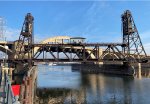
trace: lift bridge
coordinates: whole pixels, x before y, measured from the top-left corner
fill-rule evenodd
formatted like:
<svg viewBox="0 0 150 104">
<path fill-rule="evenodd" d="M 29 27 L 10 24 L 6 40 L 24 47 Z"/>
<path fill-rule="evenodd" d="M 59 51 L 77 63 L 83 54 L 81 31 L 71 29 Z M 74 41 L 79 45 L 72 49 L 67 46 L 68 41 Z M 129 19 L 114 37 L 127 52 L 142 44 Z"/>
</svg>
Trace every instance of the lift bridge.
<svg viewBox="0 0 150 104">
<path fill-rule="evenodd" d="M 127 62 L 131 63 L 138 62 L 147 62 L 147 55 L 145 51 L 137 29 L 132 16 L 131 11 L 127 10 L 122 14 L 121 18 L 122 22 L 122 26 L 123 42 L 121 43 L 86 43 L 82 41 L 78 42 L 73 42 L 71 41 L 71 37 L 65 36 L 58 36 L 51 38 L 45 40 L 37 44 L 34 43 L 33 27 L 34 23 L 34 17 L 29 12 L 25 17 L 25 18 L 20 34 L 19 39 L 13 42 L 1 42 L 0 45 L 0 50 L 8 54 L 8 60 L 6 60 L 10 63 L 28 63 L 29 65 L 33 65 L 35 61 L 36 62 L 80 62 L 84 63 L 89 62 L 99 63 L 108 61 L 109 62 Z M 8 46 L 8 48 L 7 49 L 4 47 Z"/>
<path fill-rule="evenodd" d="M 35 96 L 36 76 L 36 67 L 38 67 L 34 64 L 37 62 L 78 62 L 83 63 L 106 64 L 110 62 L 111 63 L 122 63 L 126 65 L 134 63 L 144 63 L 148 62 L 148 57 L 145 51 L 143 46 L 137 29 L 134 22 L 131 12 L 127 9 L 122 15 L 121 17 L 122 21 L 122 26 L 123 42 L 121 43 L 89 43 L 83 42 L 84 38 L 74 38 L 66 36 L 58 36 L 51 38 L 45 40 L 37 44 L 34 43 L 34 38 L 33 31 L 34 19 L 30 12 L 25 17 L 25 18 L 20 34 L 19 39 L 13 42 L 0 42 L 0 50 L 8 55 L 8 59 L 6 60 L 1 59 L 0 61 L 4 61 L 8 63 L 9 63 L 9 69 L 5 67 L 2 67 L 2 71 L 6 73 L 5 76 L 6 76 L 4 81 L 2 80 L 2 84 L 4 82 L 4 86 L 3 97 L 0 92 L 0 100 L 2 96 L 3 98 L 5 103 L 8 104 L 13 104 L 14 96 L 10 96 L 14 94 L 12 94 L 11 87 L 14 83 L 20 85 L 20 90 L 19 101 L 23 104 L 33 104 Z M 132 70 L 123 70 L 125 69 L 121 70 L 121 74 L 125 74 L 129 75 Z M 8 76 L 7 75 L 11 76 L 15 76 L 18 78 L 14 79 L 13 78 L 13 83 L 5 83 L 10 81 Z M 23 77 L 18 77 L 20 75 Z"/>
</svg>

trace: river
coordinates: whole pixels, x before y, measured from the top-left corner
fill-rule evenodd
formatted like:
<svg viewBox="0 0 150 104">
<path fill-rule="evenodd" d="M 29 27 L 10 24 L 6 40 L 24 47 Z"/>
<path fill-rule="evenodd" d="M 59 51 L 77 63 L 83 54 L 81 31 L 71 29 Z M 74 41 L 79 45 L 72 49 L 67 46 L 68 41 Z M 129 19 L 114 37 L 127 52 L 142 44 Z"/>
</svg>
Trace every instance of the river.
<svg viewBox="0 0 150 104">
<path fill-rule="evenodd" d="M 70 65 L 57 65 L 53 66 L 43 65 L 39 65 L 38 67 L 37 88 L 37 93 L 38 101 L 36 101 L 40 104 L 150 104 L 150 89 L 149 91 L 150 85 L 150 69 L 143 69 L 142 72 L 142 76 L 137 75 L 133 77 L 131 76 L 112 75 L 102 74 L 86 74 L 82 73 L 78 70 L 72 70 L 72 66 Z"/>
</svg>

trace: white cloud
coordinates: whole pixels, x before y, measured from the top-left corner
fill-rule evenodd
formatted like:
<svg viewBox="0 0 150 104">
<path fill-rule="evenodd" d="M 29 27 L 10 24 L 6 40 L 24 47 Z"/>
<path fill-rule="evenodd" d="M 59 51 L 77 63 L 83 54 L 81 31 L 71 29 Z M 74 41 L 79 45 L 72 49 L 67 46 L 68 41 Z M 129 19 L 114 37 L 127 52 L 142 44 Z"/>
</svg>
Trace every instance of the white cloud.
<svg viewBox="0 0 150 104">
<path fill-rule="evenodd" d="M 84 16 L 86 16 L 83 18 L 87 18 L 86 19 L 83 24 L 84 24 L 85 28 L 82 32 L 82 35 L 89 34 L 90 34 L 90 37 L 92 33 L 93 34 L 97 33 L 97 35 L 100 31 L 99 27 L 95 27 L 98 25 L 96 25 L 97 23 L 100 27 L 100 25 L 103 26 L 101 25 L 103 24 L 98 24 L 98 20 L 102 20 L 103 16 L 104 15 L 98 15 L 102 13 L 100 12 L 104 10 L 104 9 L 109 7 L 109 4 L 107 2 L 103 1 L 100 2 L 96 1 L 94 2 L 93 2 L 91 6 L 86 10 L 88 11 L 86 11 Z"/>
<path fill-rule="evenodd" d="M 139 36 L 140 34 L 141 39 L 145 39 L 150 38 L 150 30 L 148 30 L 142 33 L 139 33 Z"/>
<path fill-rule="evenodd" d="M 10 41 L 14 41 L 18 39 L 19 39 L 20 30 L 19 29 L 9 28 L 11 27 L 6 27 L 4 34 L 4 37 L 6 37 L 6 40 Z"/>
<path fill-rule="evenodd" d="M 6 27 L 5 30 L 3 38 L 0 38 L 0 40 L 5 40 L 6 37 L 6 41 L 13 41 L 18 40 L 20 35 L 21 29 L 12 28 L 10 27 Z M 41 34 L 43 35 L 37 34 L 35 35 L 34 33 L 34 39 L 35 43 L 37 43 L 43 40 L 44 40 L 45 37 L 42 36 L 47 36 L 45 35 Z"/>
<path fill-rule="evenodd" d="M 100 1 L 99 5 L 101 9 L 102 8 L 107 8 L 111 6 L 107 3 L 109 2 L 104 1 Z"/>
<path fill-rule="evenodd" d="M 140 33 L 139 34 L 142 42 L 145 50 L 147 54 L 149 54 L 150 56 L 150 40 L 149 42 L 150 36 L 150 30 L 147 30 L 147 31 Z"/>
<path fill-rule="evenodd" d="M 4 34 L 4 38 L 6 37 L 6 40 L 9 41 L 13 41 L 18 40 L 20 35 L 21 29 L 17 29 L 9 27 L 6 27 L 5 30 Z M 39 34 L 34 34 L 34 40 L 36 43 L 41 41 L 45 39 L 46 37 L 43 36 L 48 36 L 46 35 L 45 35 L 41 34 L 43 35 Z M 4 39 L 3 39 L 3 40 L 4 40 Z"/>
<path fill-rule="evenodd" d="M 150 55 L 150 43 L 145 43 L 147 44 L 143 44 L 145 50 L 148 55 Z"/>
</svg>

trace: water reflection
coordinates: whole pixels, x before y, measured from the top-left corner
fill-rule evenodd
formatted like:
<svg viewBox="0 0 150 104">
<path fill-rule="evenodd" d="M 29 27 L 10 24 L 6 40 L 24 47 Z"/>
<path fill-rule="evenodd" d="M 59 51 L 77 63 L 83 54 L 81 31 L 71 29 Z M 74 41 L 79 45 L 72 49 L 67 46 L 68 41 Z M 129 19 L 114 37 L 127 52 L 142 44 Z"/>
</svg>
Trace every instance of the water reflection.
<svg viewBox="0 0 150 104">
<path fill-rule="evenodd" d="M 77 71 L 72 71 L 72 67 L 70 66 L 40 66 L 39 69 L 38 81 L 38 85 L 37 94 L 38 98 L 36 103 L 43 104 L 149 104 L 150 102 L 149 96 L 150 92 L 149 90 L 147 90 L 150 86 L 150 81 L 149 76 L 150 70 L 148 69 L 142 69 L 141 71 L 141 75 L 142 75 L 140 79 L 137 75 L 135 77 L 125 76 L 108 75 L 102 74 L 84 74 Z M 139 73 L 138 69 L 135 73 Z"/>
<path fill-rule="evenodd" d="M 140 68 L 136 69 L 136 72 L 135 77 L 140 78 L 138 79 L 145 78 L 150 78 L 150 68 L 148 68 L 138 69 Z"/>
</svg>

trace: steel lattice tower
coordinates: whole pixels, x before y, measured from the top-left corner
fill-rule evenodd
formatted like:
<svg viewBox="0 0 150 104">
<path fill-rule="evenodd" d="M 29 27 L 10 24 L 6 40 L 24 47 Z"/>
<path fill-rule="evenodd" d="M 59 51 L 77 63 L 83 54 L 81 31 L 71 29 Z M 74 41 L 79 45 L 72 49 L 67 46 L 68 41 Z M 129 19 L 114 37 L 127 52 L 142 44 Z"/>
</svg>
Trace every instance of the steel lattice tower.
<svg viewBox="0 0 150 104">
<path fill-rule="evenodd" d="M 0 17 L 0 41 L 6 41 L 6 39 L 4 35 L 5 33 L 5 19 L 2 17 Z M 4 55 L 6 59 L 6 53 L 0 52 L 0 58 L 3 59 L 4 59 Z"/>
<path fill-rule="evenodd" d="M 121 18 L 122 16 L 122 25 L 123 39 L 123 43 L 128 45 L 125 47 L 123 47 L 123 53 L 127 55 L 127 59 L 131 59 L 132 55 L 137 55 L 136 59 L 137 58 L 138 59 L 142 59 L 146 57 L 147 55 L 142 44 L 142 42 L 140 38 L 139 34 L 133 19 L 131 12 L 128 10 L 127 10 L 122 14 Z"/>
<path fill-rule="evenodd" d="M 25 59 L 32 60 L 32 58 L 33 52 L 31 48 L 33 43 L 34 43 L 33 40 L 33 21 L 34 19 L 32 15 L 30 14 L 32 13 L 27 13 L 27 16 L 26 14 L 22 29 L 20 34 L 19 39 L 17 43 L 16 50 L 16 56 L 17 54 L 16 58 L 19 59 Z"/>
<path fill-rule="evenodd" d="M 5 31 L 4 30 L 5 22 L 3 18 L 1 16 L 0 18 L 0 40 L 3 41 L 4 41 L 4 33 Z"/>
</svg>

